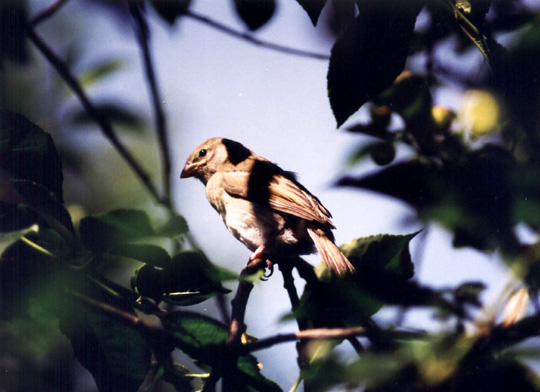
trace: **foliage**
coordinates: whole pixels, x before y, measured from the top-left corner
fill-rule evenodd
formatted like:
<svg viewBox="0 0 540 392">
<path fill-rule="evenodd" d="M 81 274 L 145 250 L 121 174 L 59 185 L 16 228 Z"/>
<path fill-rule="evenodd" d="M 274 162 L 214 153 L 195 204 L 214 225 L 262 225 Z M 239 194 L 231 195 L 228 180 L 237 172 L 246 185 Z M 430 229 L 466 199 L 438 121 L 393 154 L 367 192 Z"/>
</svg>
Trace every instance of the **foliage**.
<svg viewBox="0 0 540 392">
<path fill-rule="evenodd" d="M 409 242 L 422 240 L 418 233 L 357 238 L 340 247 L 357 269 L 357 275 L 339 280 L 321 264 L 315 268 L 298 258 L 281 267 L 292 306 L 291 314 L 304 335 L 280 335 L 259 340 L 247 334 L 243 316 L 259 266 L 247 266 L 240 275 L 215 266 L 195 244 L 185 219 L 176 213 L 170 199 L 168 141 L 149 49 L 148 7 L 170 27 L 183 18 L 194 17 L 190 1 L 130 0 L 126 10 L 117 2 L 107 2 L 105 12 L 123 12 L 136 27 L 154 107 L 163 168 L 163 192 L 156 190 L 152 179 L 115 134 L 117 125 L 136 131 L 145 128 L 145 121 L 137 112 L 112 102 L 92 102 L 85 90 L 122 68 L 118 60 L 103 61 L 76 78 L 69 67 L 34 31 L 37 24 L 53 15 L 66 1 L 56 1 L 32 20 L 28 17 L 26 1 L 0 2 L 0 61 L 20 67 L 30 60 L 26 48 L 31 44 L 42 52 L 83 105 L 69 113 L 70 125 L 95 123 L 140 180 L 163 214 L 133 208 L 117 209 L 74 219 L 63 194 L 65 156 L 45 130 L 21 114 L 0 108 L 0 317 L 13 330 L 38 337 L 45 333 L 66 336 L 79 362 L 90 371 L 100 391 L 158 390 L 160 379 L 179 391 L 214 390 L 219 379 L 224 391 L 280 391 L 282 387 L 262 374 L 253 351 L 297 340 L 299 375 L 306 391 L 324 391 L 337 386 L 362 387 L 369 391 L 453 391 L 540 390 L 540 377 L 525 365 L 518 345 L 539 334 L 540 313 L 524 316 L 540 287 L 540 121 L 537 113 L 540 102 L 540 29 L 538 12 L 517 1 L 474 0 L 354 1 L 297 1 L 315 27 L 322 22 L 326 7 L 350 10 L 329 58 L 328 81 L 329 103 L 338 124 L 364 141 L 348 160 L 351 166 L 371 159 L 381 168 L 367 175 L 342 177 L 337 185 L 376 192 L 404 201 L 422 222 L 440 224 L 452 233 L 455 246 L 498 252 L 518 281 L 487 321 L 477 315 L 487 312 L 481 300 L 484 282 L 468 282 L 444 289 L 429 287 L 416 280 Z M 454 40 L 456 52 L 475 51 L 483 56 L 486 66 L 470 75 L 439 63 L 435 55 L 438 44 Z M 275 17 L 276 1 L 234 0 L 234 10 L 251 32 L 264 26 Z M 462 119 L 448 108 L 434 105 L 433 93 L 447 84 L 474 92 L 475 103 Z M 410 311 L 422 308 L 438 318 L 436 331 L 403 329 L 402 320 Z M 222 305 L 223 320 L 185 308 L 213 298 Z M 224 307 L 229 291 L 221 285 L 225 280 L 238 283 L 230 320 Z M 112 277 L 117 269 L 130 272 L 131 287 L 119 283 Z M 291 272 L 294 266 L 306 284 L 299 298 Z M 395 310 L 396 321 L 374 321 L 382 309 Z M 346 340 L 358 353 L 352 358 L 334 348 Z M 284 49 L 255 39 L 249 32 L 235 35 L 270 49 Z M 363 107 L 369 108 L 369 122 L 357 122 L 354 114 Z M 514 33 L 514 41 L 505 47 L 496 40 L 504 33 Z M 525 226 L 535 239 L 526 243 L 516 229 Z M 412 67 L 409 60 L 422 55 L 426 67 Z M 181 352 L 187 365 L 175 362 Z M 213 22 L 221 31 L 232 32 Z"/>
</svg>

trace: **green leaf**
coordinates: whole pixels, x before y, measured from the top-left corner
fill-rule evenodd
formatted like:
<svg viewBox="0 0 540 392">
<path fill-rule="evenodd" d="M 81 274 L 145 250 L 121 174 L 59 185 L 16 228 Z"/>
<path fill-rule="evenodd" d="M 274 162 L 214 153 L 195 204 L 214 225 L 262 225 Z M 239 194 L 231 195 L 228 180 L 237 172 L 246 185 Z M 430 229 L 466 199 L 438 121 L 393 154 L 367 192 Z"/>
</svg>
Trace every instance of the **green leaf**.
<svg viewBox="0 0 540 392">
<path fill-rule="evenodd" d="M 114 124 L 128 130 L 131 130 L 139 134 L 143 133 L 145 129 L 146 123 L 143 117 L 130 109 L 122 106 L 116 103 L 101 103 L 96 105 L 96 108 L 99 116 L 106 118 Z M 89 115 L 87 111 L 81 109 L 71 115 L 70 121 L 77 125 L 85 125 L 94 124 L 95 122 L 94 118 Z"/>
<path fill-rule="evenodd" d="M 13 187 L 25 200 L 22 204 L 38 213 L 47 224 L 50 227 L 58 232 L 67 242 L 72 243 L 74 240 L 74 229 L 70 214 L 61 202 L 57 198 L 54 193 L 52 193 L 46 188 L 32 181 L 14 179 L 9 181 Z"/>
<path fill-rule="evenodd" d="M 123 60 L 119 59 L 114 59 L 108 60 L 96 65 L 91 69 L 79 76 L 79 80 L 81 84 L 84 88 L 87 88 L 116 72 L 123 67 Z"/>
<path fill-rule="evenodd" d="M 152 5 L 161 18 L 171 25 L 173 25 L 178 17 L 183 15 L 188 11 L 191 1 L 192 0 L 151 0 Z"/>
<path fill-rule="evenodd" d="M 63 204 L 62 184 L 63 180 L 61 160 L 50 135 L 22 115 L 0 108 L 0 167 L 8 173 L 10 179 L 31 181 L 53 193 L 59 202 Z"/>
<path fill-rule="evenodd" d="M 202 302 L 218 294 L 225 294 L 231 291 L 222 287 L 218 279 L 219 274 L 209 262 L 200 254 L 196 252 L 182 252 L 174 257 L 170 262 L 164 264 L 163 268 L 157 269 L 149 265 L 143 266 L 137 270 L 132 280 L 132 285 L 135 291 L 141 295 L 149 297 L 159 302 L 161 300 L 174 305 L 187 306 Z"/>
<path fill-rule="evenodd" d="M 38 231 L 38 225 L 34 225 L 27 228 L 20 230 L 9 232 L 0 233 L 0 255 L 10 246 L 19 240 L 24 236 L 30 233 Z"/>
<path fill-rule="evenodd" d="M 221 372 L 231 368 L 231 364 L 228 360 L 225 349 L 225 343 L 229 332 L 225 325 L 209 317 L 192 312 L 180 311 L 169 313 L 161 319 L 164 327 L 173 334 L 177 347 L 202 365 L 210 366 L 214 371 Z M 273 392 L 281 391 L 278 385 L 262 376 L 256 359 L 251 355 L 245 355 L 238 358 L 238 370 L 236 380 L 235 391 L 241 391 L 254 390 L 264 392 Z"/>
<path fill-rule="evenodd" d="M 411 279 L 414 274 L 414 266 L 411 260 L 409 249 L 409 243 L 419 232 L 406 235 L 379 235 L 356 239 L 340 246 L 340 248 L 344 254 L 358 270 L 360 275 L 364 272 L 376 270 L 398 276 L 405 280 Z"/>
<path fill-rule="evenodd" d="M 276 8 L 276 4 L 275 0 L 234 0 L 234 4 L 238 15 L 251 31 L 257 30 L 269 21 L 272 17 Z"/>
<path fill-rule="evenodd" d="M 328 87 L 330 102 L 333 112 L 339 126 L 343 124 L 362 104 L 371 99 L 391 84 L 403 69 L 407 57 L 417 15 L 423 7 L 424 1 L 420 0 L 401 2 L 390 0 L 384 0 L 376 2 L 369 0 L 357 1 L 359 14 L 356 18 L 337 40 L 332 49 L 328 74 Z"/>
<path fill-rule="evenodd" d="M 107 253 L 129 258 L 143 262 L 156 267 L 163 267 L 169 264 L 172 259 L 165 249 L 155 245 L 141 244 L 117 243 L 116 245 L 112 245 L 108 248 Z"/>
<path fill-rule="evenodd" d="M 185 234 L 189 231 L 187 222 L 184 217 L 177 215 L 173 215 L 164 225 L 156 229 L 156 235 L 167 237 L 173 237 Z"/>
<path fill-rule="evenodd" d="M 83 307 L 78 302 L 64 306 L 60 318 L 60 329 L 68 337 L 71 342 L 75 355 L 82 365 L 88 369 L 93 376 L 100 392 L 136 391 L 144 380 L 150 367 L 151 354 L 149 344 L 136 329 L 118 321 L 114 317 L 109 317 Z M 133 310 L 127 308 L 113 297 L 109 296 L 101 299 L 108 304 L 133 314 Z"/>
<path fill-rule="evenodd" d="M 325 0 L 296 0 L 302 7 L 306 12 L 310 18 L 314 26 L 316 26 L 320 15 L 327 1 Z"/>
<path fill-rule="evenodd" d="M 154 235 L 154 231 L 151 226 L 148 216 L 144 211 L 137 210 L 120 209 L 94 216 L 83 218 L 80 223 L 80 232 L 82 243 L 87 247 L 97 252 L 103 252 L 113 246 L 117 246 L 120 242 L 127 242 L 136 240 Z"/>
</svg>

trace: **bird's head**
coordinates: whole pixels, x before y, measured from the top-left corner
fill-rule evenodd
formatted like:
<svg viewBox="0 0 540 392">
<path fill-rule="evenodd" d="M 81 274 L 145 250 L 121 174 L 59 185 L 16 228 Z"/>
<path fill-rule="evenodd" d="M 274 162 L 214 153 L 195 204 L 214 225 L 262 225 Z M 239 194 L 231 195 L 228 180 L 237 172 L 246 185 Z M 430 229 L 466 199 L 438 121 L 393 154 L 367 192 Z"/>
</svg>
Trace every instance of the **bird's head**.
<svg viewBox="0 0 540 392">
<path fill-rule="evenodd" d="M 227 139 L 221 138 L 213 138 L 207 140 L 197 147 L 190 155 L 187 160 L 180 176 L 182 178 L 194 177 L 199 179 L 206 184 L 210 177 L 219 170 L 226 164 L 230 163 L 236 165 L 252 155 L 251 151 L 246 148 L 240 143 Z"/>
</svg>

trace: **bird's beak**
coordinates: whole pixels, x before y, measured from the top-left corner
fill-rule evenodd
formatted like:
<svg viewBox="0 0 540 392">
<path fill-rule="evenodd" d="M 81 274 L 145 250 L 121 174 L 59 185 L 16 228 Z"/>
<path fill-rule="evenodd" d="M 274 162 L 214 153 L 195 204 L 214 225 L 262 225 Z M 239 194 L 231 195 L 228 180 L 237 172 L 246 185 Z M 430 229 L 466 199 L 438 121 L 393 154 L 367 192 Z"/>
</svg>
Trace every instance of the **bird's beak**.
<svg viewBox="0 0 540 392">
<path fill-rule="evenodd" d="M 187 178 L 192 177 L 194 173 L 198 167 L 206 165 L 207 161 L 203 160 L 198 162 L 192 163 L 187 163 L 181 173 L 180 178 Z"/>
</svg>

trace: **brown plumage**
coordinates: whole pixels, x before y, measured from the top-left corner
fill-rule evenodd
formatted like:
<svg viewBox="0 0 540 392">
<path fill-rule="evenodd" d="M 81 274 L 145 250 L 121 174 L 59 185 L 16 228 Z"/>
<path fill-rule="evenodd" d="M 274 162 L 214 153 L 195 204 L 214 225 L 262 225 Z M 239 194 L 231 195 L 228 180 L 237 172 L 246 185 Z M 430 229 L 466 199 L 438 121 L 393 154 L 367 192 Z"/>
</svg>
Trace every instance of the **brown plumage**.
<svg viewBox="0 0 540 392">
<path fill-rule="evenodd" d="M 258 258 L 278 259 L 293 255 L 308 254 L 317 249 L 327 266 L 339 276 L 354 273 L 354 268 L 334 243 L 332 231 L 335 227 L 332 222 L 330 212 L 321 204 L 319 200 L 297 181 L 293 173 L 285 171 L 273 163 L 255 154 L 238 142 L 221 138 L 212 138 L 202 144 L 188 157 L 180 178 L 196 177 L 206 185 L 206 193 L 208 200 L 221 216 L 225 224 L 234 236 L 242 242 L 252 251 L 251 260 Z"/>
</svg>

